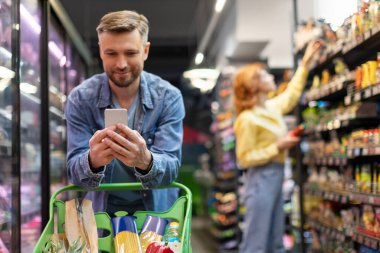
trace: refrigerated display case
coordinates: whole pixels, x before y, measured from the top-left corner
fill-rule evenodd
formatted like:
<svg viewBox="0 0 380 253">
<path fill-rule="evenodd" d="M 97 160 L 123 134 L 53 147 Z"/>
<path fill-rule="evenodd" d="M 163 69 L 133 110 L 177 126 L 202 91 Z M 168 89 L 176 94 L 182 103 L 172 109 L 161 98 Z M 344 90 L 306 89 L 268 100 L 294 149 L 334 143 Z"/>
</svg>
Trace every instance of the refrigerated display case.
<svg viewBox="0 0 380 253">
<path fill-rule="evenodd" d="M 12 120 L 11 113 L 5 109 L 7 109 L 7 103 L 11 103 L 11 99 L 6 99 L 14 72 L 11 69 L 11 61 L 12 57 L 11 50 L 11 10 L 11 1 L 0 0 L 0 164 L 2 164 L 0 182 L 0 252 L 8 252 L 11 247 L 11 226 L 12 216 L 11 207 L 12 209 L 11 200 L 12 165 L 11 154 L 12 143 L 11 138 Z"/>
<path fill-rule="evenodd" d="M 40 50 L 41 28 L 41 8 L 38 0 L 20 0 L 20 60 L 20 105 L 21 143 L 20 147 L 21 165 L 21 185 L 20 189 L 21 207 L 21 248 L 22 252 L 30 252 L 33 248 L 37 241 L 41 230 L 41 186 L 40 182 L 41 166 L 41 120 L 41 110 L 40 106 L 41 102 L 40 88 L 41 72 Z"/>
<path fill-rule="evenodd" d="M 67 94 L 84 79 L 91 58 L 86 50 L 86 57 L 81 51 L 85 47 L 83 43 L 78 41 L 75 31 L 67 32 L 68 27 L 63 24 L 68 21 L 57 7 L 55 0 L 53 6 L 48 4 L 54 1 L 28 0 L 13 1 L 7 0 L 0 0 L 0 162 L 1 166 L 0 185 L 0 252 L 31 252 L 41 233 L 44 218 L 48 212 L 49 193 L 62 186 L 67 184 L 65 160 L 66 154 L 66 134 L 65 121 L 63 112 Z M 43 171 L 47 171 L 50 176 L 44 177 Z M 49 152 L 49 159 L 44 156 L 45 152 Z M 60 13 L 60 17 L 56 17 L 55 13 Z M 20 22 L 18 27 L 13 24 Z M 70 38 L 76 37 L 75 42 Z M 46 178 L 42 183 L 41 178 Z M 11 29 L 15 27 L 20 29 Z"/>
<path fill-rule="evenodd" d="M 48 44 L 49 50 L 49 108 L 50 146 L 50 179 L 51 183 L 50 187 L 51 193 L 67 184 L 67 180 L 65 166 L 66 145 L 65 138 L 66 126 L 65 128 L 64 114 L 63 110 L 66 97 L 66 87 L 67 83 L 66 74 L 67 59 L 65 49 L 65 37 L 63 28 L 59 24 L 54 15 L 52 15 L 49 21 L 49 40 Z"/>
</svg>

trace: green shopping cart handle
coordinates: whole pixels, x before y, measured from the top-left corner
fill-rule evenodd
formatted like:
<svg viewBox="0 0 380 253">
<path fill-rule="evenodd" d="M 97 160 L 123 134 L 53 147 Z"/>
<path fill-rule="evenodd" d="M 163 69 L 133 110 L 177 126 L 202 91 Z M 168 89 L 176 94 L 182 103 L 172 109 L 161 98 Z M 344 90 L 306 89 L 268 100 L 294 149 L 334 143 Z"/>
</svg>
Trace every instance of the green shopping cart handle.
<svg viewBox="0 0 380 253">
<path fill-rule="evenodd" d="M 108 183 L 100 184 L 99 187 L 88 189 L 73 185 L 68 185 L 59 189 L 52 195 L 51 200 L 50 207 L 52 208 L 53 207 L 53 203 L 58 195 L 64 192 L 71 191 L 77 191 L 81 192 L 88 191 L 101 191 L 130 190 L 145 190 L 147 189 L 143 188 L 142 183 L 134 182 L 136 183 Z M 160 186 L 153 189 L 168 188 L 178 188 L 182 189 L 185 193 L 187 198 L 191 200 L 191 192 L 185 185 L 175 182 L 170 183 L 172 184 Z"/>
</svg>

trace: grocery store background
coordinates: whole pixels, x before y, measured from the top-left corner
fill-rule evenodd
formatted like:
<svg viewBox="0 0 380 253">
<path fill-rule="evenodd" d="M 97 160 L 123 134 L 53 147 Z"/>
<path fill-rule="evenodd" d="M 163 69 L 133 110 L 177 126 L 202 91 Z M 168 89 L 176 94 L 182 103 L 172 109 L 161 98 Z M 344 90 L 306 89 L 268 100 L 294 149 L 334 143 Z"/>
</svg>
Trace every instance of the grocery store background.
<svg viewBox="0 0 380 253">
<path fill-rule="evenodd" d="M 284 71 L 295 67 L 296 61 L 293 46 L 293 37 L 298 23 L 310 19 L 324 19 L 334 30 L 348 17 L 357 11 L 359 0 L 344 1 L 312 0 L 228 0 L 224 1 L 208 0 L 149 0 L 131 1 L 111 0 L 107 1 L 93 0 L 0 0 L 0 238 L 0 251 L 6 248 L 11 252 L 31 252 L 49 216 L 48 206 L 51 193 L 68 184 L 65 170 L 66 140 L 65 120 L 63 114 L 66 97 L 72 89 L 88 76 L 101 71 L 101 64 L 98 57 L 98 47 L 95 29 L 101 16 L 110 11 L 130 9 L 143 13 L 150 21 L 151 27 L 149 38 L 152 45 L 145 69 L 168 80 L 182 91 L 186 108 L 184 127 L 183 161 L 179 181 L 190 187 L 194 194 L 193 252 L 219 252 L 236 250 L 239 234 L 231 222 L 224 232 L 213 230 L 209 218 L 217 215 L 211 207 L 215 200 L 212 182 L 216 180 L 212 152 L 216 149 L 214 136 L 216 113 L 221 105 L 217 103 L 220 88 L 223 84 L 222 74 L 229 76 L 241 64 L 258 60 L 267 63 L 279 82 Z M 221 176 L 235 180 L 223 182 L 225 189 L 236 189 L 238 171 Z M 207 71 L 189 71 L 195 69 L 207 69 Z"/>
</svg>

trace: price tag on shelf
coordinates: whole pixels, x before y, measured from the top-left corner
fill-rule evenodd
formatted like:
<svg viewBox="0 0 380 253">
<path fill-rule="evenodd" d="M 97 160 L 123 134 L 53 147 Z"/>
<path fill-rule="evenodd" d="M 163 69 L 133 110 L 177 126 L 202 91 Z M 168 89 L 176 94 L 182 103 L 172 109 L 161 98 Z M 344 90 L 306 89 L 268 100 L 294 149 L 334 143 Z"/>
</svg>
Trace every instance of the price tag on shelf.
<svg viewBox="0 0 380 253">
<path fill-rule="evenodd" d="M 378 32 L 379 30 L 379 24 L 375 25 L 374 25 L 371 30 L 372 30 L 372 34 L 374 34 Z"/>
<path fill-rule="evenodd" d="M 355 148 L 354 151 L 354 156 L 360 156 L 361 154 L 361 149 L 359 148 Z"/>
<path fill-rule="evenodd" d="M 356 92 L 354 96 L 354 101 L 357 102 L 361 100 L 361 93 L 360 92 Z"/>
<path fill-rule="evenodd" d="M 368 89 L 368 88 L 364 90 L 364 98 L 366 98 L 366 99 L 372 96 L 372 89 Z"/>
<path fill-rule="evenodd" d="M 375 85 L 377 86 L 373 86 L 372 89 L 372 95 L 374 96 L 379 94 L 380 93 L 380 89 L 379 85 Z"/>
<path fill-rule="evenodd" d="M 368 156 L 369 154 L 368 148 L 362 148 L 362 156 Z"/>
<path fill-rule="evenodd" d="M 341 202 L 342 204 L 346 204 L 348 201 L 347 200 L 347 196 L 342 196 L 341 198 Z"/>
<path fill-rule="evenodd" d="M 376 147 L 375 149 L 375 153 L 373 154 L 377 155 L 380 155 L 380 147 Z"/>
<path fill-rule="evenodd" d="M 364 36 L 364 40 L 367 40 L 371 35 L 371 30 L 369 30 L 365 32 Z"/>
<path fill-rule="evenodd" d="M 363 236 L 359 234 L 357 238 L 357 241 L 361 244 L 363 244 L 363 240 L 364 240 Z"/>
<path fill-rule="evenodd" d="M 374 249 L 378 249 L 378 242 L 376 240 L 372 240 L 371 245 L 370 247 Z"/>
<path fill-rule="evenodd" d="M 349 158 L 353 157 L 353 149 L 349 148 L 347 150 L 347 157 Z"/>
<path fill-rule="evenodd" d="M 375 204 L 375 198 L 373 196 L 369 196 L 368 199 L 368 203 L 371 204 Z"/>
<path fill-rule="evenodd" d="M 345 97 L 344 100 L 345 105 L 350 105 L 351 103 L 351 96 L 349 95 Z"/>
<path fill-rule="evenodd" d="M 371 246 L 371 242 L 369 238 L 365 237 L 364 240 L 364 245 L 368 246 L 369 248 Z"/>
</svg>

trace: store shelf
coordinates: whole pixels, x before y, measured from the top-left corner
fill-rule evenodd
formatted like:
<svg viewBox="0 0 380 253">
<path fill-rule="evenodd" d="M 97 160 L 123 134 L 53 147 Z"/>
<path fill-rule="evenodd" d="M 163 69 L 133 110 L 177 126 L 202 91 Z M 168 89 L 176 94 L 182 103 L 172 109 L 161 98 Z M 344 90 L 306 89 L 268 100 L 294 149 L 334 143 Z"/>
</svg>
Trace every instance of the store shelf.
<svg viewBox="0 0 380 253">
<path fill-rule="evenodd" d="M 339 99 L 343 99 L 347 94 L 347 87 L 351 82 L 352 84 L 352 80 L 348 80 L 344 81 L 342 80 L 340 81 L 331 83 L 327 85 L 325 85 L 319 88 L 308 91 L 305 95 L 307 102 L 319 100 L 322 101 L 335 101 Z"/>
<path fill-rule="evenodd" d="M 380 240 L 377 238 L 357 231 L 353 233 L 352 240 L 358 243 L 374 249 L 379 250 L 380 250 Z"/>
<path fill-rule="evenodd" d="M 320 187 L 316 184 L 314 185 L 306 184 L 304 187 L 305 193 L 311 195 L 315 196 L 320 197 L 326 200 L 344 204 L 350 203 L 350 202 L 358 204 L 380 205 L 380 194 L 378 194 L 367 192 L 361 192 L 338 189 Z"/>
<path fill-rule="evenodd" d="M 351 238 L 351 236 L 343 231 L 323 223 L 322 222 L 311 219 L 308 219 L 307 223 L 312 227 L 329 236 L 329 238 L 331 238 L 339 242 L 345 242 L 346 240 Z"/>
<path fill-rule="evenodd" d="M 378 84 L 370 86 L 366 88 L 356 92 L 352 94 L 348 94 L 348 95 L 344 97 L 344 104 L 347 106 L 357 102 L 368 101 L 376 100 L 380 98 L 380 83 L 378 83 Z"/>
<path fill-rule="evenodd" d="M 311 159 L 305 157 L 303 160 L 303 164 L 306 165 L 325 166 L 346 166 L 348 163 L 349 161 L 350 160 L 344 157 L 327 157 Z"/>
<path fill-rule="evenodd" d="M 321 73 L 323 69 L 328 69 L 333 67 L 333 60 L 339 57 L 343 58 L 344 62 L 351 67 L 356 66 L 360 64 L 371 55 L 372 52 L 377 51 L 376 48 L 379 48 L 380 44 L 380 34 L 379 25 L 372 27 L 365 35 L 361 37 L 357 37 L 357 40 L 350 41 L 346 41 L 343 46 L 337 46 L 333 52 L 329 54 L 323 62 L 320 62 L 310 69 L 310 75 L 312 76 L 317 73 Z"/>
<path fill-rule="evenodd" d="M 324 189 L 314 185 L 315 186 L 307 185 L 307 183 L 304 187 L 305 194 L 307 194 L 323 198 L 323 199 L 327 200 L 344 204 L 348 203 L 351 199 L 350 196 L 351 192 L 339 189 Z"/>
<path fill-rule="evenodd" d="M 347 157 L 350 159 L 358 159 L 362 158 L 363 159 L 367 159 L 371 158 L 376 159 L 380 158 L 380 146 L 375 146 L 377 147 L 371 147 L 353 148 L 348 148 L 347 151 Z"/>
<path fill-rule="evenodd" d="M 314 127 L 309 128 L 305 130 L 304 134 L 307 135 L 311 135 L 317 133 L 321 133 L 328 132 L 334 130 L 340 131 L 341 130 L 347 131 L 359 128 L 364 128 L 373 127 L 377 126 L 380 122 L 380 118 L 376 117 L 377 118 L 360 118 L 341 120 L 337 119 L 329 121 L 329 122 L 317 125 Z"/>
</svg>

